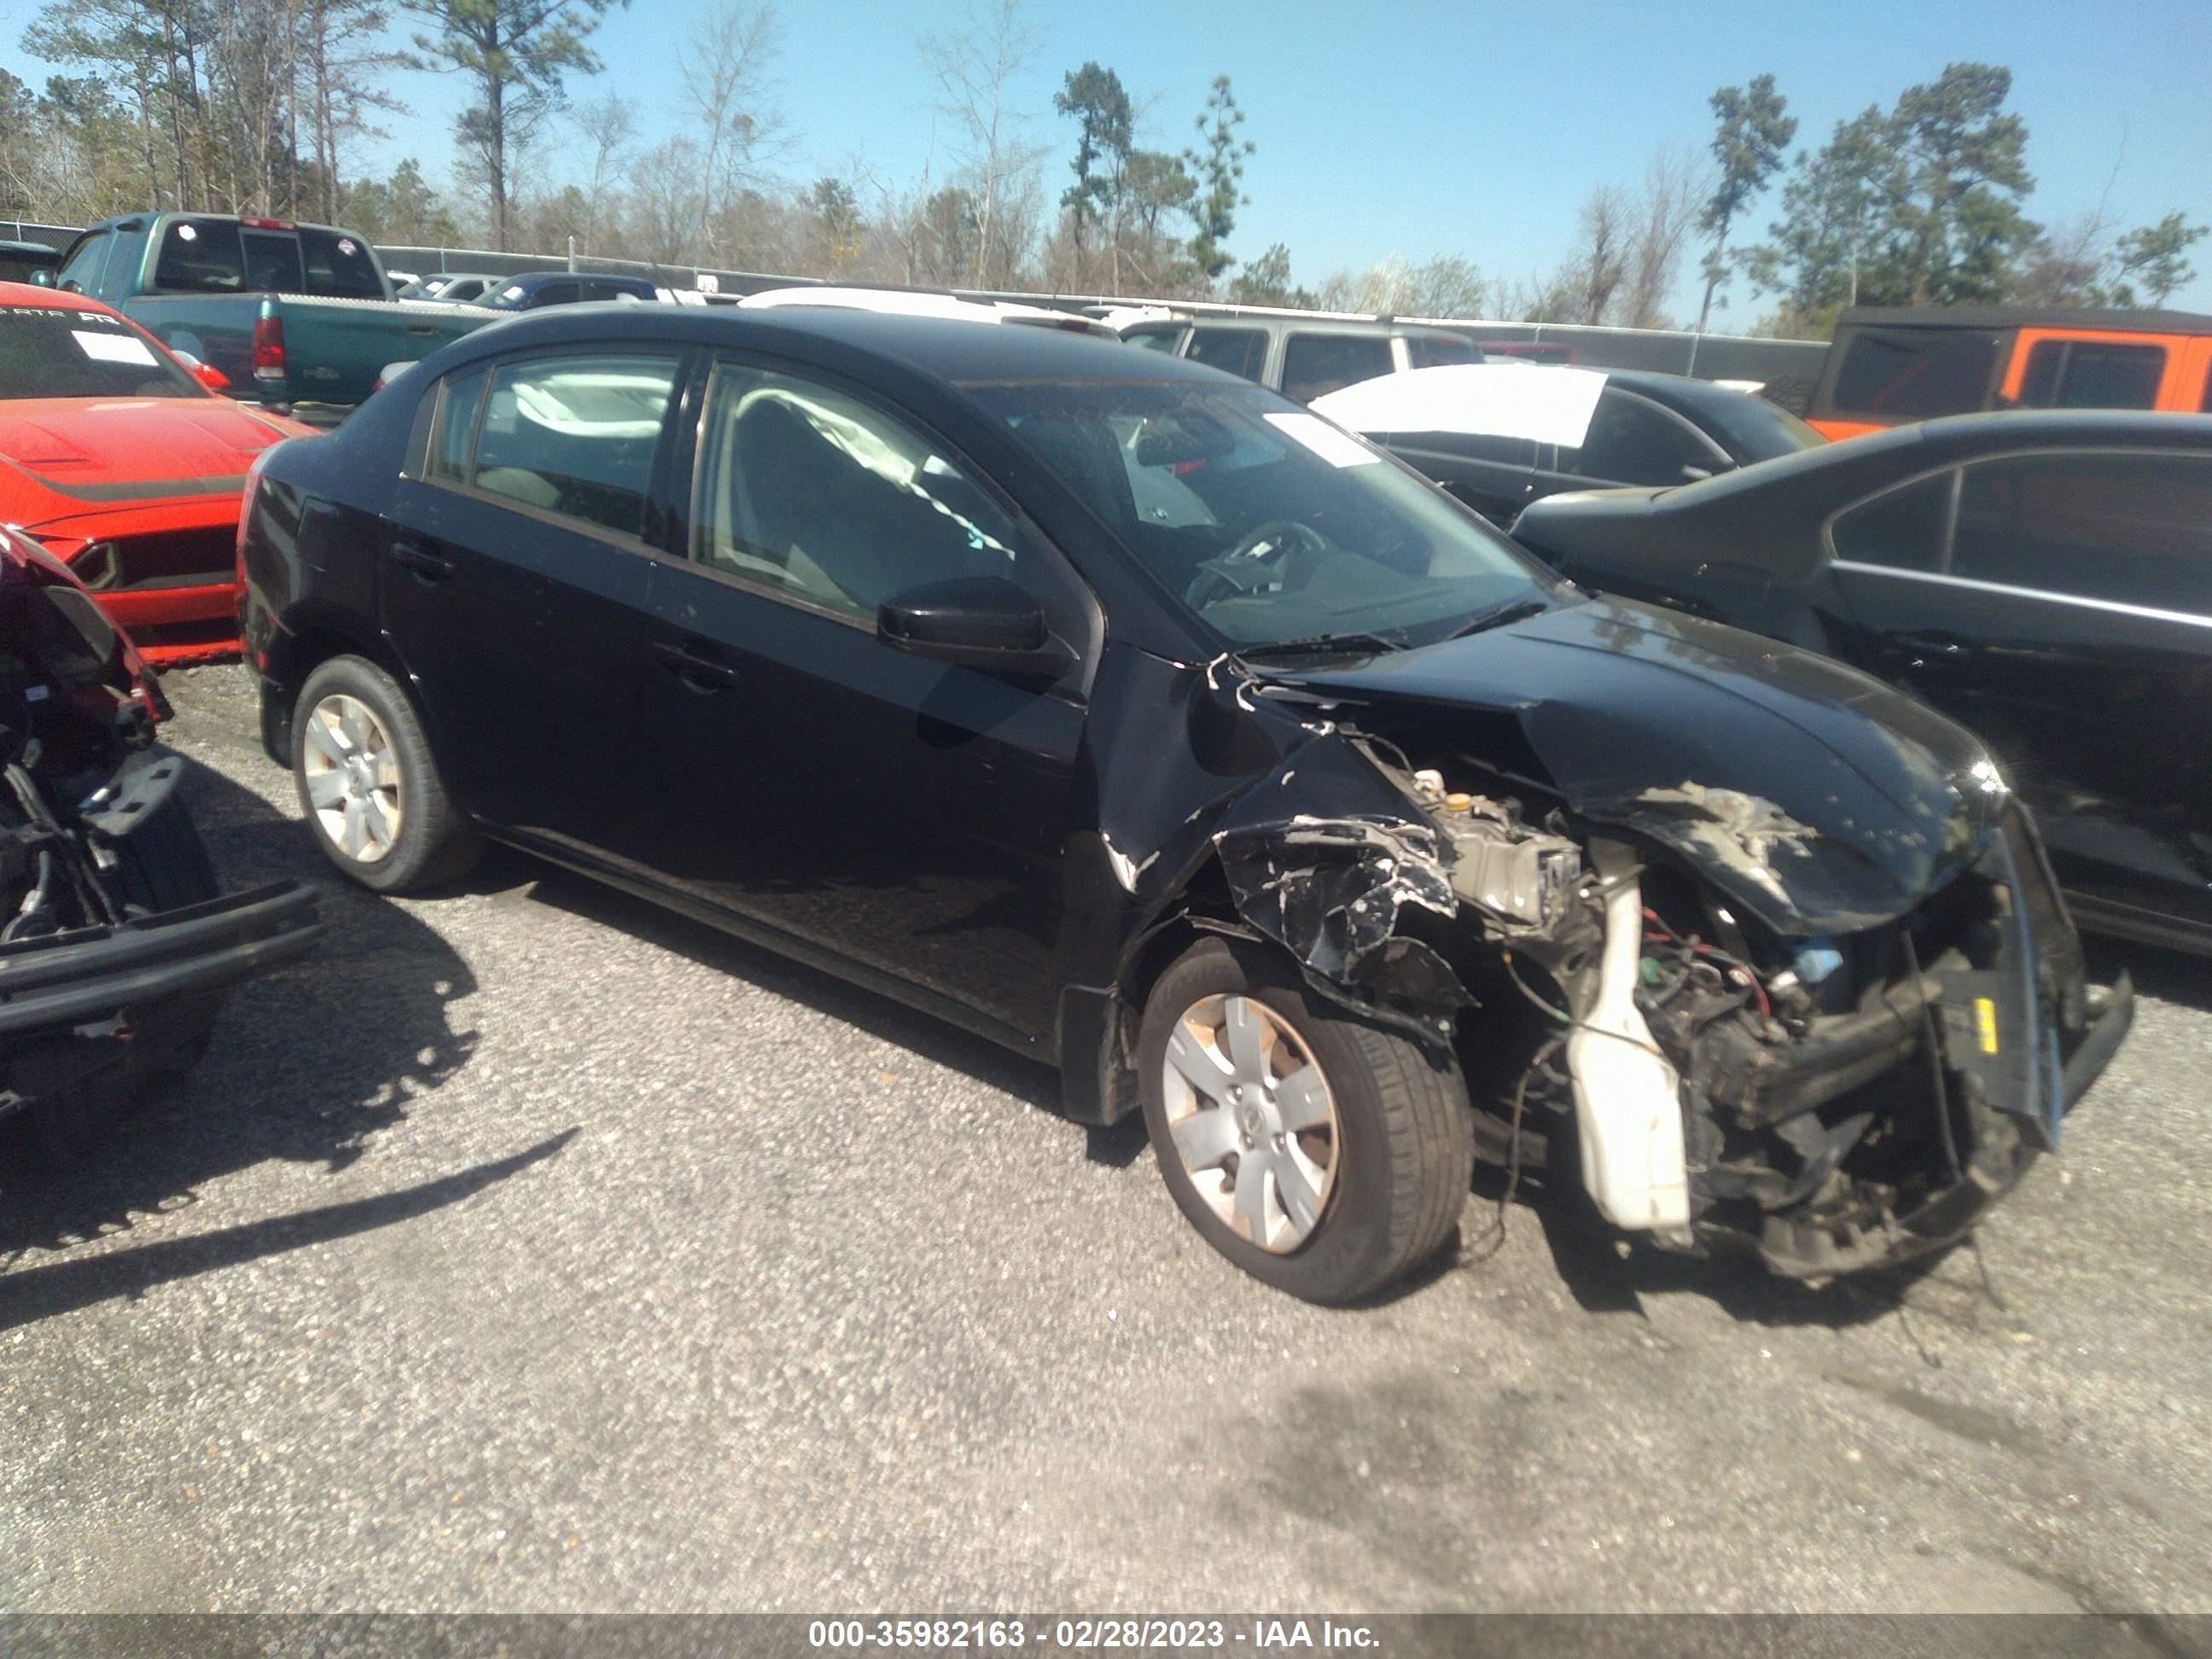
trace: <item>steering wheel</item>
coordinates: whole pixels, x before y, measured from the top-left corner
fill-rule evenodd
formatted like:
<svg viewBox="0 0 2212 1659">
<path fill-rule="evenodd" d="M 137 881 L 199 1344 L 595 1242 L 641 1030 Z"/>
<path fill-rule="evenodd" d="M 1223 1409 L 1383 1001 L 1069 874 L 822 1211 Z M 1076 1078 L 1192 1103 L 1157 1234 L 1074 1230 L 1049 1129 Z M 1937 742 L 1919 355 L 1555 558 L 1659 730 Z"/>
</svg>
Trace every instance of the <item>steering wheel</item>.
<svg viewBox="0 0 2212 1659">
<path fill-rule="evenodd" d="M 1300 520 L 1269 520 L 1244 535 L 1227 551 L 1201 562 L 1184 596 L 1186 603 L 1199 611 L 1229 597 L 1255 592 L 1273 583 L 1291 587 L 1291 572 L 1302 554 L 1310 576 L 1311 565 L 1332 550 L 1332 544 L 1319 532 Z"/>
</svg>

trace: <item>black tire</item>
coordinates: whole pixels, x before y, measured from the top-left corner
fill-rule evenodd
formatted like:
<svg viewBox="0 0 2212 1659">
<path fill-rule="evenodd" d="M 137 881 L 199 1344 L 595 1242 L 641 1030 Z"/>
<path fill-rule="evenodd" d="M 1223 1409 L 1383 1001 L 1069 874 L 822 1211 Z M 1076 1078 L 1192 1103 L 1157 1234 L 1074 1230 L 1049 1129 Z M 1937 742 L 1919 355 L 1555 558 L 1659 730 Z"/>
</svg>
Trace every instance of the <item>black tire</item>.
<svg viewBox="0 0 2212 1659">
<path fill-rule="evenodd" d="M 382 668 L 362 656 L 341 655 L 322 663 L 307 678 L 295 705 L 291 726 L 291 764 L 303 812 L 315 841 L 334 866 L 353 880 L 380 893 L 404 892 L 453 881 L 466 872 L 482 854 L 483 843 L 453 806 L 416 709 L 404 690 Z M 310 714 L 327 698 L 340 694 L 365 704 L 388 737 L 400 784 L 400 829 L 387 854 L 372 862 L 349 856 L 323 826 L 310 798 L 304 754 Z"/>
<path fill-rule="evenodd" d="M 1290 966 L 1258 949 L 1211 937 L 1189 949 L 1167 969 L 1153 987 L 1142 1019 L 1138 1060 L 1146 1123 L 1163 1176 L 1179 1208 L 1210 1244 L 1252 1276 L 1305 1300 L 1328 1304 L 1356 1301 L 1383 1289 L 1435 1254 L 1454 1231 L 1468 1196 L 1474 1162 L 1473 1122 L 1465 1085 L 1455 1065 L 1442 1067 L 1409 1040 L 1358 1019 L 1310 994 Z M 1286 1024 L 1321 1067 L 1336 1105 L 1339 1141 L 1334 1186 L 1312 1233 L 1295 1250 L 1278 1254 L 1245 1239 L 1221 1219 L 1198 1190 L 1171 1140 L 1163 1077 L 1168 1043 L 1178 1022 L 1195 1004 L 1217 994 L 1256 998 Z"/>
</svg>

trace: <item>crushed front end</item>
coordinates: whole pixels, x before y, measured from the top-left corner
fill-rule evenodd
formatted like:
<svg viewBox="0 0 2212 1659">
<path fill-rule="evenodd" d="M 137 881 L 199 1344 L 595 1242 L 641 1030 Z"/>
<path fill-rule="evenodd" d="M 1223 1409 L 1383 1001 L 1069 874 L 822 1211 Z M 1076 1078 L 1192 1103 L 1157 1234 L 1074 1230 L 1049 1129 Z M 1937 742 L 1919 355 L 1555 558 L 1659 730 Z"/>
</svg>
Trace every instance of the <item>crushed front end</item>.
<svg viewBox="0 0 2212 1659">
<path fill-rule="evenodd" d="M 2080 948 L 2027 815 L 1990 778 L 1965 777 L 1929 891 L 1900 916 L 1808 918 L 1790 900 L 1850 886 L 1825 864 L 1844 855 L 1817 830 L 1766 799 L 1686 780 L 1586 810 L 1516 787 L 1462 753 L 1419 765 L 1400 744 L 1342 720 L 1248 799 L 1216 842 L 1243 919 L 1295 952 L 1317 988 L 1425 1036 L 1462 1066 L 1494 1156 L 1579 1182 L 1606 1219 L 1676 1250 L 1750 1249 L 1778 1273 L 1812 1279 L 1893 1264 L 1959 1239 L 2058 1137 L 2064 1115 L 2112 1056 L 2133 1016 L 2130 988 L 2087 987 Z"/>
</svg>

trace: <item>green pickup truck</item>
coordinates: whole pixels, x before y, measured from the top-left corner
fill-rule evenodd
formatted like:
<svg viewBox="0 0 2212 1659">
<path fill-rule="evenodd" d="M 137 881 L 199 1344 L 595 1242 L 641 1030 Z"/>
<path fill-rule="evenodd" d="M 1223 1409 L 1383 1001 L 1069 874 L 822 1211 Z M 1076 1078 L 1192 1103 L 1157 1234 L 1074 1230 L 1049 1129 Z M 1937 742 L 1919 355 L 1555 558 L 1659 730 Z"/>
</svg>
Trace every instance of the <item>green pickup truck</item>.
<svg viewBox="0 0 2212 1659">
<path fill-rule="evenodd" d="M 386 364 L 418 360 L 501 314 L 469 307 L 393 301 L 391 284 L 367 239 L 339 228 L 259 218 L 179 213 L 143 213 L 102 221 L 83 230 L 64 252 L 52 284 L 98 299 L 136 321 L 167 345 L 221 371 L 230 395 L 320 424 L 334 424 L 374 391 Z"/>
</svg>

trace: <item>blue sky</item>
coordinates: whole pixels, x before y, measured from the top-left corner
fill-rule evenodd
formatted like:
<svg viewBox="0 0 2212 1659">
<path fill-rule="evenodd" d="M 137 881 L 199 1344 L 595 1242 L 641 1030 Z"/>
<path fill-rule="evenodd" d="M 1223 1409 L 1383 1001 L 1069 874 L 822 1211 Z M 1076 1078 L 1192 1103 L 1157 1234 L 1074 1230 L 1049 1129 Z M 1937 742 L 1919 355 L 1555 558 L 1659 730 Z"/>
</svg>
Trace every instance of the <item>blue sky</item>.
<svg viewBox="0 0 2212 1659">
<path fill-rule="evenodd" d="M 1711 89 L 1771 70 L 1801 122 L 1800 141 L 1822 142 L 1834 122 L 1965 58 L 2003 64 L 2014 72 L 2012 106 L 2029 125 L 2033 217 L 2059 220 L 2094 207 L 2112 180 L 2108 212 L 2124 228 L 2179 210 L 2212 223 L 2212 6 L 2203 0 L 2131 0 L 2103 7 L 2023 0 L 1948 0 L 1942 6 L 1881 0 L 1525 6 L 1407 0 L 1365 8 L 1302 1 L 1027 0 L 1041 47 L 1018 90 L 1058 189 L 1073 132 L 1048 106 L 1063 73 L 1093 58 L 1115 70 L 1148 113 L 1144 141 L 1167 149 L 1184 144 L 1213 74 L 1231 74 L 1257 148 L 1232 251 L 1249 256 L 1284 240 L 1302 282 L 1385 257 L 1462 254 L 1498 278 L 1522 278 L 1555 264 L 1572 238 L 1576 207 L 1594 181 L 1635 182 L 1656 143 L 1707 142 Z M 783 0 L 777 94 L 797 142 L 781 171 L 801 180 L 860 156 L 886 180 L 910 180 L 935 143 L 940 177 L 948 145 L 915 35 L 958 26 L 960 0 Z M 580 98 L 610 87 L 638 100 L 651 138 L 678 129 L 671 48 L 695 9 L 690 0 L 638 0 L 610 14 L 593 39 L 606 73 L 571 88 Z M 453 78 L 407 75 L 399 88 L 412 106 L 355 164 L 386 165 L 410 152 L 442 179 L 465 88 Z M 34 5 L 0 0 L 0 63 L 35 82 L 46 72 L 16 47 Z M 2195 250 L 2201 275 L 2172 302 L 2212 311 L 2212 240 Z M 1747 324 L 1754 305 L 1741 293 L 1722 326 Z"/>
</svg>

